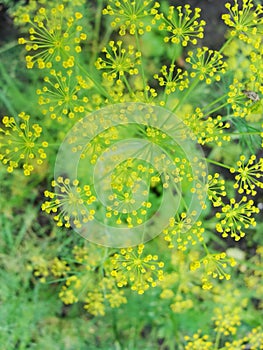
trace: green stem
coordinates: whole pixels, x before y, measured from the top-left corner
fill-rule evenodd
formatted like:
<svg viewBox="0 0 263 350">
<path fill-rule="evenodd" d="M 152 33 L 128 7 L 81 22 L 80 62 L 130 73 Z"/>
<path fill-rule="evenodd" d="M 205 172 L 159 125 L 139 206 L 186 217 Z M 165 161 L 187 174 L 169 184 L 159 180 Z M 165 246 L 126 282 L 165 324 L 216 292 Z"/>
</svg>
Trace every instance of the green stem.
<svg viewBox="0 0 263 350">
<path fill-rule="evenodd" d="M 180 100 L 172 111 L 174 113 L 175 113 L 188 97 L 198 84 L 199 82 L 199 77 L 196 77 L 190 87 L 184 95 Z"/>
<path fill-rule="evenodd" d="M 166 106 L 167 103 L 167 99 L 168 101 L 169 96 L 170 95 L 166 94 L 167 86 L 166 84 L 164 92 L 165 96 L 165 97 L 164 101 Z M 176 49 L 175 52 L 174 56 L 170 65 L 170 67 L 175 64 L 176 56 Z M 173 71 L 170 71 L 168 77 L 168 81 L 171 82 L 172 80 Z"/>
<path fill-rule="evenodd" d="M 143 66 L 144 68 L 143 60 L 141 56 L 141 63 L 140 68 L 143 84 L 144 93 L 146 101 L 148 100 L 148 97 L 146 89 L 146 79 L 144 70 Z M 140 42 L 137 31 L 136 32 L 135 36 L 137 48 L 140 53 L 141 53 L 141 47 Z"/>
<path fill-rule="evenodd" d="M 79 69 L 86 77 L 92 81 L 95 87 L 99 93 L 103 95 L 103 96 L 107 98 L 112 102 L 114 102 L 113 101 L 112 97 L 108 94 L 107 90 L 102 87 L 101 83 L 96 80 L 96 79 L 92 77 L 88 71 L 78 62 L 77 61 L 77 66 Z"/>
<path fill-rule="evenodd" d="M 0 50 L 0 54 L 1 54 L 17 46 L 18 46 L 18 42 L 17 41 L 14 41 L 10 42 L 4 45 Z"/>
<path fill-rule="evenodd" d="M 203 107 L 205 108 L 203 108 L 204 110 L 211 107 L 222 100 L 229 95 L 227 93 L 221 96 L 215 100 L 212 100 L 214 101 L 210 103 Z"/>
<path fill-rule="evenodd" d="M 227 135 L 238 135 L 236 136 L 245 135 L 259 135 L 262 133 L 259 131 L 255 132 L 246 132 L 232 133 L 227 133 Z"/>
<path fill-rule="evenodd" d="M 134 93 L 132 90 L 132 89 L 124 73 L 123 78 L 123 79 L 128 90 L 131 95 L 131 97 Z"/>
<path fill-rule="evenodd" d="M 217 350 L 219 347 L 220 340 L 221 336 L 221 332 L 219 331 L 217 331 L 215 342 L 215 345 L 214 350 Z"/>
<path fill-rule="evenodd" d="M 228 105 L 228 102 L 225 102 L 225 103 L 219 106 L 218 106 L 215 108 L 207 112 L 206 113 L 206 114 L 210 114 L 210 115 L 215 112 L 223 108 Z"/>
<path fill-rule="evenodd" d="M 229 44 L 230 44 L 234 37 L 230 36 L 232 37 L 229 37 L 221 48 L 220 47 L 219 53 L 221 53 L 222 55 L 222 53 Z"/>
<path fill-rule="evenodd" d="M 210 253 L 205 243 L 203 243 L 203 246 L 205 251 L 208 256 Z"/>
<path fill-rule="evenodd" d="M 231 167 L 219 162 L 215 161 L 212 160 L 207 158 L 203 158 L 205 161 L 219 166 L 230 170 L 231 168 Z"/>
<path fill-rule="evenodd" d="M 103 0 L 98 0 L 98 2 L 95 17 L 94 34 L 92 42 L 92 52 L 91 61 L 92 63 L 95 61 L 97 53 L 98 53 L 98 48 L 99 34 L 101 23 L 101 17 L 103 4 Z"/>
</svg>

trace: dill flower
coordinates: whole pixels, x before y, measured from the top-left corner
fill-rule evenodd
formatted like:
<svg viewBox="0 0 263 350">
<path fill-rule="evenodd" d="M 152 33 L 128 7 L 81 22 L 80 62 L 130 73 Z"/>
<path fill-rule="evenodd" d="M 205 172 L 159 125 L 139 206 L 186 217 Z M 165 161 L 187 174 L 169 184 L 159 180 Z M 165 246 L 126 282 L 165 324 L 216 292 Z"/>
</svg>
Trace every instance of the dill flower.
<svg viewBox="0 0 263 350">
<path fill-rule="evenodd" d="M 175 313 L 177 313 L 179 314 L 184 312 L 194 307 L 194 303 L 192 299 L 189 299 L 183 300 L 183 296 L 180 294 L 175 296 L 173 303 L 170 306 L 171 310 Z"/>
<path fill-rule="evenodd" d="M 203 266 L 205 270 L 205 272 L 202 278 L 202 288 L 209 291 L 213 286 L 210 278 L 222 280 L 224 279 L 229 280 L 231 277 L 229 273 L 225 272 L 228 266 L 235 266 L 236 262 L 233 257 L 228 258 L 225 252 L 221 252 L 223 253 L 218 253 L 214 254 L 208 253 L 203 259 L 193 261 L 190 266 L 191 271 L 195 271 Z"/>
<path fill-rule="evenodd" d="M 140 52 L 135 52 L 134 46 L 129 45 L 127 49 L 122 47 L 122 41 L 117 41 L 117 43 L 110 41 L 109 44 L 109 48 L 104 47 L 101 51 L 105 53 L 105 60 L 99 57 L 95 63 L 96 68 L 100 70 L 101 69 L 108 71 L 103 73 L 103 77 L 111 81 L 112 80 L 117 79 L 118 83 L 125 75 L 125 73 L 129 75 L 134 75 L 138 74 L 138 70 L 137 66 L 141 64 L 140 60 L 141 54 Z"/>
<path fill-rule="evenodd" d="M 222 120 L 222 116 L 218 115 L 215 117 L 208 117 L 204 120 L 204 114 L 200 108 L 196 108 L 195 113 L 189 113 L 185 115 L 184 123 L 191 128 L 194 133 L 197 137 L 198 142 L 201 146 L 213 142 L 217 144 L 217 146 L 222 147 L 223 141 L 227 142 L 231 140 L 230 136 L 225 133 L 226 129 L 230 128 L 230 123 L 226 122 L 225 124 Z"/>
<path fill-rule="evenodd" d="M 79 292 L 81 286 L 81 282 L 79 278 L 76 276 L 74 275 L 67 278 L 65 285 L 63 285 L 60 292 L 59 293 L 59 297 L 63 302 L 64 304 L 69 305 L 78 302 L 79 300 L 77 296 L 77 295 Z"/>
<path fill-rule="evenodd" d="M 237 241 L 241 238 L 245 236 L 243 229 L 248 229 L 251 225 L 252 227 L 256 226 L 255 218 L 252 217 L 252 214 L 256 214 L 259 213 L 259 209 L 254 204 L 253 200 L 248 200 L 246 196 L 243 196 L 241 200 L 238 202 L 232 197 L 229 204 L 224 204 L 221 212 L 216 213 L 216 218 L 220 219 L 220 223 L 216 224 L 216 230 L 221 233 L 223 238 L 229 237 L 229 235 Z"/>
<path fill-rule="evenodd" d="M 132 35 L 137 33 L 140 35 L 144 34 L 145 31 L 148 32 L 152 29 L 150 24 L 145 25 L 145 21 L 143 19 L 156 15 L 157 10 L 161 5 L 157 2 L 153 2 L 153 0 L 142 0 L 144 1 L 136 0 L 132 1 L 126 0 L 114 1 L 116 0 L 108 0 L 109 3 L 103 11 L 102 14 L 113 16 L 114 19 L 112 20 L 111 25 L 114 29 L 119 27 L 119 35 L 124 36 L 128 32 Z"/>
<path fill-rule="evenodd" d="M 45 283 L 46 281 L 46 279 L 49 275 L 49 263 L 46 259 L 41 256 L 37 255 L 39 256 L 32 256 L 30 260 L 29 270 L 33 271 L 34 276 L 35 276 L 39 279 L 41 283 Z"/>
<path fill-rule="evenodd" d="M 57 180 L 52 181 L 52 186 L 56 188 L 56 192 L 52 192 L 47 190 L 44 193 L 45 197 L 50 199 L 49 201 L 45 201 L 42 205 L 42 210 L 48 213 L 55 213 L 54 219 L 57 223 L 58 226 L 64 226 L 68 228 L 72 225 L 78 228 L 80 228 L 84 222 L 85 223 L 94 219 L 95 209 L 88 210 L 85 204 L 89 204 L 96 200 L 91 196 L 89 199 L 89 186 L 84 186 L 83 190 L 79 185 L 79 180 L 74 180 L 72 181 L 66 177 L 65 180 L 62 176 L 57 178 Z"/>
<path fill-rule="evenodd" d="M 222 203 L 222 197 L 224 197 L 226 196 L 225 185 L 225 181 L 226 180 L 218 178 L 221 176 L 217 173 L 213 174 L 215 175 L 208 175 L 208 185 L 207 183 L 208 191 L 207 189 L 208 198 L 212 203 L 214 207 L 217 207 L 221 205 Z"/>
<path fill-rule="evenodd" d="M 121 249 L 119 253 L 115 253 L 111 259 L 111 263 L 112 267 L 111 275 L 116 278 L 117 284 L 118 287 L 122 287 L 128 284 L 131 284 L 131 289 L 135 291 L 139 294 L 143 294 L 150 286 L 154 288 L 157 284 L 157 280 L 161 281 L 163 278 L 163 269 L 164 263 L 159 261 L 157 255 L 148 254 L 148 255 L 143 254 L 144 246 L 143 244 L 140 244 L 136 250 L 133 248 Z"/>
<path fill-rule="evenodd" d="M 263 8 L 261 4 L 255 6 L 252 0 L 243 0 L 242 7 L 240 8 L 237 0 L 234 0 L 234 5 L 229 4 L 231 3 L 226 3 L 225 6 L 228 10 L 230 14 L 223 14 L 222 18 L 227 26 L 231 27 L 230 34 L 232 37 L 237 36 L 242 40 L 247 41 L 249 37 L 254 36 L 257 34 L 263 34 L 263 23 L 262 18 Z"/>
<path fill-rule="evenodd" d="M 155 16 L 156 19 L 162 21 L 158 28 L 159 30 L 163 30 L 167 32 L 167 36 L 165 36 L 164 41 L 169 42 L 176 44 L 180 44 L 185 47 L 190 43 L 197 45 L 197 38 L 204 38 L 204 28 L 205 24 L 206 24 L 204 20 L 199 21 L 201 9 L 199 8 L 195 8 L 194 11 L 190 9 L 190 5 L 186 4 L 184 7 L 180 6 L 176 7 L 172 6 L 169 7 L 169 11 L 167 17 L 162 13 Z"/>
<path fill-rule="evenodd" d="M 240 159 L 237 163 L 238 169 L 231 168 L 231 172 L 235 172 L 239 173 L 235 177 L 236 182 L 233 188 L 238 189 L 238 193 L 243 194 L 243 193 L 250 194 L 253 196 L 257 194 L 256 187 L 263 189 L 263 180 L 262 182 L 263 174 L 263 158 L 260 158 L 258 162 L 256 162 L 256 156 L 252 155 L 245 164 L 246 158 L 244 155 L 240 155 Z"/>
<path fill-rule="evenodd" d="M 205 335 L 201 336 L 200 333 L 196 333 L 190 338 L 189 336 L 185 336 L 184 338 L 187 342 L 187 344 L 185 346 L 185 350 L 201 350 L 199 349 L 205 350 L 209 350 L 212 348 L 213 344 L 210 340 L 208 335 Z"/>
<path fill-rule="evenodd" d="M 26 49 L 30 54 L 26 56 L 27 68 L 33 68 L 36 62 L 39 69 L 47 68 L 51 68 L 55 62 L 62 62 L 64 68 L 69 68 L 74 66 L 75 62 L 74 56 L 81 51 L 80 42 L 86 40 L 87 36 L 86 34 L 82 32 L 83 27 L 77 23 L 79 22 L 83 16 L 80 12 L 75 12 L 74 15 L 68 13 L 64 11 L 64 5 L 62 4 L 47 10 L 43 6 L 38 10 L 36 16 L 31 20 L 29 15 L 25 13 L 24 22 L 30 24 L 29 33 L 29 39 L 21 38 L 17 39 L 19 44 L 24 44 Z"/>
<path fill-rule="evenodd" d="M 188 56 L 185 61 L 190 64 L 193 71 L 189 74 L 193 78 L 198 77 L 198 79 L 202 81 L 204 80 L 207 84 L 211 84 L 214 78 L 217 82 L 221 79 L 221 75 L 225 73 L 227 65 L 222 59 L 224 56 L 217 51 L 212 50 L 207 47 L 203 47 L 201 48 L 197 48 L 196 52 L 190 51 L 188 52 Z"/>
<path fill-rule="evenodd" d="M 81 118 L 87 110 L 86 106 L 89 100 L 87 96 L 80 97 L 80 93 L 83 93 L 90 85 L 82 79 L 81 75 L 76 77 L 72 74 L 72 70 L 68 70 L 65 76 L 61 71 L 56 72 L 53 68 L 50 72 L 52 78 L 50 79 L 47 75 L 44 79 L 45 83 L 46 83 L 41 90 L 39 88 L 37 91 L 39 98 L 38 102 L 41 107 L 43 106 L 42 111 L 43 115 L 50 114 L 51 119 L 55 119 L 59 122 L 63 121 L 65 117 L 72 119 L 77 115 Z"/>
<path fill-rule="evenodd" d="M 0 159 L 5 166 L 6 164 L 8 172 L 13 172 L 14 169 L 19 167 L 21 162 L 23 165 L 23 171 L 25 176 L 29 176 L 36 166 L 37 165 L 41 165 L 46 158 L 45 148 L 48 147 L 48 143 L 45 141 L 38 143 L 42 132 L 42 127 L 38 124 L 33 124 L 31 128 L 29 123 L 30 119 L 30 116 L 23 112 L 18 115 L 21 121 L 19 124 L 13 117 L 5 116 L 2 120 L 5 129 L 0 128 L 0 142 L 1 148 Z"/>
<path fill-rule="evenodd" d="M 240 314 L 242 310 L 242 308 L 237 306 L 233 308 L 231 304 L 226 306 L 220 307 L 216 307 L 214 310 L 214 315 L 212 319 L 214 321 L 215 325 L 215 331 L 224 334 L 225 336 L 232 335 L 236 334 L 237 328 L 237 327 L 241 325 L 241 321 Z"/>
<path fill-rule="evenodd" d="M 127 299 L 124 295 L 124 291 L 120 290 L 113 289 L 112 288 L 110 292 L 106 294 L 106 299 L 107 299 L 109 303 L 111 308 L 117 308 L 121 306 L 119 305 L 125 304 L 127 303 Z"/>
<path fill-rule="evenodd" d="M 85 301 L 84 309 L 85 309 L 91 314 L 95 316 L 102 315 L 100 316 L 104 316 L 105 315 L 105 311 L 104 298 L 103 293 L 96 289 L 91 292 L 88 292 L 87 296 L 84 301 Z"/>
<path fill-rule="evenodd" d="M 166 240 L 169 244 L 168 247 L 173 249 L 175 245 L 178 250 L 185 251 L 189 245 L 195 245 L 198 241 L 201 242 L 203 241 L 203 237 L 204 229 L 201 225 L 202 225 L 202 221 L 195 222 L 194 216 L 193 214 L 193 218 L 185 213 L 181 213 L 180 218 L 176 220 L 175 218 L 170 218 L 168 227 L 163 230 L 165 242 Z"/>
<path fill-rule="evenodd" d="M 164 93 L 168 95 L 169 95 L 174 92 L 178 89 L 181 91 L 189 87 L 189 81 L 187 78 L 188 74 L 185 70 L 184 72 L 179 68 L 177 69 L 175 74 L 174 75 L 175 65 L 173 64 L 172 63 L 168 70 L 168 66 L 163 65 L 160 71 L 161 75 L 155 74 L 153 78 L 158 80 L 160 86 L 165 88 Z"/>
<path fill-rule="evenodd" d="M 52 274 L 56 277 L 58 277 L 65 276 L 67 272 L 68 270 L 69 272 L 70 268 L 71 267 L 67 266 L 67 262 L 59 259 L 59 258 L 56 257 L 52 260 L 50 269 Z"/>
</svg>

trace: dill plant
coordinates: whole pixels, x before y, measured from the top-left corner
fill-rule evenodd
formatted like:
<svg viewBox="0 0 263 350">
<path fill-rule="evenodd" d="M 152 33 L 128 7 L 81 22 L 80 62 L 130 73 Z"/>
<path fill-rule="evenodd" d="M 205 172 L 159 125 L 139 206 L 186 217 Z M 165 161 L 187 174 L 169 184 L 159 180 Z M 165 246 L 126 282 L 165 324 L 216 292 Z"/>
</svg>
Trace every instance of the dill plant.
<svg viewBox="0 0 263 350">
<path fill-rule="evenodd" d="M 227 6 L 222 19 L 229 28 L 224 46 L 218 50 L 195 46 L 204 35 L 205 22 L 198 8 L 191 9 L 189 5 L 174 7 L 151 1 L 99 1 L 94 24 L 88 16 L 84 0 L 63 1 L 59 4 L 52 1 L 30 2 L 12 14 L 23 35 L 17 41 L 24 46 L 26 67 L 36 72 L 42 80 L 36 90 L 38 97 L 35 116 L 38 125 L 23 111 L 18 115 L 3 117 L 0 133 L 1 151 L 0 158 L 9 173 L 23 170 L 25 176 L 31 176 L 36 165 L 49 164 L 51 169 L 42 168 L 50 179 L 55 153 L 71 128 L 92 130 L 94 137 L 88 142 L 75 147 L 74 137 L 69 140 L 73 152 L 79 152 L 90 168 L 78 178 L 70 178 L 63 174 L 53 180 L 45 191 L 42 210 L 51 215 L 59 228 L 63 226 L 68 230 L 72 227 L 79 229 L 96 218 L 116 228 L 124 224 L 131 229 L 149 219 L 160 203 L 164 188 L 169 187 L 172 178 L 177 190 L 180 182 L 183 197 L 176 214 L 167 221 L 167 225 L 153 241 L 125 247 L 103 247 L 84 242 L 72 247 L 71 258 L 67 256 L 48 259 L 35 256 L 30 257 L 30 267 L 34 275 L 44 283 L 48 280 L 61 281 L 59 297 L 67 306 L 80 302 L 91 316 L 104 316 L 112 309 L 118 309 L 127 304 L 131 291 L 140 295 L 150 293 L 172 314 L 179 315 L 194 309 L 194 304 L 198 298 L 222 305 L 213 309 L 212 318 L 214 333 L 204 334 L 200 331 L 174 340 L 164 340 L 180 349 L 242 349 L 248 342 L 253 350 L 262 348 L 262 329 L 255 327 L 237 340 L 233 337 L 242 323 L 242 316 L 247 304 L 237 305 L 238 289 L 236 298 L 224 296 L 220 289 L 231 287 L 231 273 L 236 274 L 232 267 L 240 264 L 227 245 L 253 234 L 258 218 L 257 195 L 262 188 L 263 166 L 259 151 L 262 147 L 262 68 L 262 5 L 255 5 L 252 0 L 244 0 L 240 6 L 236 0 Z M 143 123 L 117 126 L 98 114 L 100 120 L 93 120 L 92 112 L 108 107 L 131 102 L 145 104 L 150 107 L 160 106 L 179 116 L 185 128 L 178 131 L 183 138 L 189 137 L 188 129 L 195 135 L 197 144 L 207 148 L 205 161 L 208 165 L 208 174 L 201 168 L 201 174 L 205 178 L 206 200 L 198 191 L 198 175 L 193 172 L 190 163 L 165 131 Z M 109 179 L 111 190 L 106 207 L 101 203 L 92 179 L 92 172 L 99 159 L 112 151 L 118 142 L 130 137 L 148 140 L 168 151 L 169 157 L 165 155 L 145 161 L 136 152 L 128 159 L 120 159 Z M 152 31 L 161 33 L 163 41 L 159 44 L 175 53 L 165 64 L 158 62 L 151 66 L 149 58 L 143 56 L 144 35 Z M 238 158 L 227 164 L 216 155 L 234 146 L 238 148 Z M 195 210 L 188 212 L 189 204 L 195 192 L 203 210 L 197 221 Z M 261 278 L 258 272 L 244 274 L 249 289 Z M 186 55 L 183 67 L 178 67 L 177 45 L 182 46 Z M 215 98 L 203 99 L 201 92 L 207 88 L 217 89 L 218 93 Z M 241 147 L 243 138 L 254 136 L 254 144 L 248 149 Z M 244 90 L 254 91 L 259 97 L 256 102 L 246 96 Z M 102 132 L 97 134 L 97 124 L 106 126 Z M 262 249 L 259 245 L 256 256 L 262 258 Z M 91 113 L 88 125 L 82 118 Z M 192 181 L 197 181 L 197 187 L 192 187 Z M 143 180 L 149 185 L 144 189 Z M 140 206 L 135 207 L 136 197 Z M 199 103 L 194 105 L 195 95 Z M 220 250 L 213 242 L 219 242 Z M 95 31 L 88 30 L 93 24 Z"/>
</svg>

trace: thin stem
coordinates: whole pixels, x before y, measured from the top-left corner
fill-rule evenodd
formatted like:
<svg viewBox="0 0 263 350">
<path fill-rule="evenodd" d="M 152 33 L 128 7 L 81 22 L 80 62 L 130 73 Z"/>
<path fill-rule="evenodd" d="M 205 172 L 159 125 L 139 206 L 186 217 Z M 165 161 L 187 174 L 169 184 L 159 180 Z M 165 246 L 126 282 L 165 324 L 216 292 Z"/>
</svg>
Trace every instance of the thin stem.
<svg viewBox="0 0 263 350">
<path fill-rule="evenodd" d="M 222 100 L 223 99 L 229 95 L 227 93 L 223 95 L 218 98 L 212 102 L 203 107 L 204 110 L 211 107 Z"/>
<path fill-rule="evenodd" d="M 228 102 L 225 102 L 225 103 L 219 106 L 218 106 L 215 108 L 207 112 L 206 113 L 206 114 L 210 114 L 210 115 L 215 112 L 223 108 L 228 105 Z"/>
<path fill-rule="evenodd" d="M 98 91 L 101 94 L 105 97 L 109 99 L 112 103 L 113 101 L 112 97 L 108 94 L 107 90 L 106 90 L 102 87 L 101 83 L 97 82 L 82 65 L 78 62 L 76 63 L 80 71 L 82 71 L 88 79 L 90 79 L 93 83 L 95 87 Z"/>
<path fill-rule="evenodd" d="M 197 85 L 199 81 L 199 77 L 196 77 L 189 89 L 187 91 L 172 111 L 174 114 L 179 108 L 189 96 L 194 89 Z"/>
<path fill-rule="evenodd" d="M 220 340 L 221 336 L 221 332 L 219 331 L 217 331 L 215 342 L 215 345 L 214 349 L 217 350 L 219 347 Z"/>
<path fill-rule="evenodd" d="M 101 23 L 101 17 L 103 4 L 103 0 L 98 0 L 98 6 L 96 10 L 95 18 L 94 33 L 93 39 L 92 42 L 92 53 L 91 62 L 94 62 L 96 55 L 98 51 L 98 42 L 100 29 Z"/>
<path fill-rule="evenodd" d="M 141 56 L 141 63 L 140 68 L 143 84 L 145 98 L 147 101 L 148 97 L 146 89 L 146 79 L 144 70 L 143 66 L 143 60 Z M 138 51 L 141 53 L 141 47 L 140 42 L 137 31 L 136 32 L 135 36 L 136 40 L 136 43 Z"/>
<path fill-rule="evenodd" d="M 4 45 L 0 50 L 0 54 L 1 54 L 17 46 L 18 46 L 18 42 L 17 41 L 14 41 L 10 42 Z"/>
<path fill-rule="evenodd" d="M 167 101 L 169 97 L 168 93 L 167 95 L 166 92 L 167 88 L 167 84 L 166 84 L 164 92 L 165 96 L 165 97 L 164 101 L 166 106 Z M 170 65 L 170 67 L 175 64 L 176 56 L 176 49 L 175 52 L 174 56 Z M 171 82 L 172 80 L 173 71 L 170 71 L 168 77 L 168 81 Z"/>
<path fill-rule="evenodd" d="M 231 168 L 231 167 L 222 163 L 206 158 L 203 158 L 205 161 L 219 166 L 230 170 Z"/>
<path fill-rule="evenodd" d="M 230 36 L 232 37 L 229 37 L 222 47 L 220 48 L 219 53 L 222 53 L 229 44 L 230 44 L 234 37 Z"/>
<path fill-rule="evenodd" d="M 131 95 L 132 96 L 134 92 L 133 92 L 131 87 L 124 73 L 123 78 L 123 79 L 128 90 Z"/>
</svg>

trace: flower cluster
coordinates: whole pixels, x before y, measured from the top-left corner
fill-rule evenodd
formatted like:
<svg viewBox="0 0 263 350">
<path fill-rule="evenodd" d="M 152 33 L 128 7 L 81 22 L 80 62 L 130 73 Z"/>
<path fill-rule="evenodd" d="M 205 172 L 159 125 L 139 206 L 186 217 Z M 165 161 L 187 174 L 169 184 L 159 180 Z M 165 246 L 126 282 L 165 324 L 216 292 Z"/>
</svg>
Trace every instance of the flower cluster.
<svg viewBox="0 0 263 350">
<path fill-rule="evenodd" d="M 46 158 L 45 148 L 48 148 L 48 143 L 44 140 L 41 144 L 38 139 L 40 138 L 42 131 L 42 127 L 38 124 L 33 124 L 31 128 L 29 122 L 31 117 L 22 111 L 18 116 L 21 121 L 19 124 L 14 117 L 9 117 L 5 116 L 2 120 L 5 129 L 0 128 L 0 142 L 1 148 L 0 159 L 3 164 L 7 166 L 7 171 L 10 172 L 19 167 L 22 162 L 24 175 L 29 176 L 37 165 L 41 165 Z"/>
<path fill-rule="evenodd" d="M 81 52 L 80 42 L 86 40 L 87 36 L 82 30 L 82 26 L 78 24 L 83 16 L 80 12 L 75 12 L 73 17 L 71 14 L 66 17 L 67 12 L 64 12 L 64 5 L 60 4 L 47 11 L 43 6 L 37 11 L 37 15 L 32 20 L 28 14 L 25 14 L 24 18 L 24 22 L 30 24 L 29 35 L 30 33 L 29 39 L 21 38 L 18 40 L 19 44 L 24 44 L 26 49 L 30 54 L 26 56 L 27 68 L 33 68 L 36 62 L 39 69 L 47 68 L 51 68 L 55 62 L 62 62 L 64 68 L 69 68 L 73 67 L 75 63 L 74 54 Z"/>
<path fill-rule="evenodd" d="M 227 65 L 223 60 L 223 55 L 216 51 L 211 50 L 207 47 L 203 47 L 201 48 L 197 48 L 196 52 L 190 51 L 188 52 L 188 56 L 185 61 L 190 64 L 193 71 L 189 74 L 193 78 L 198 77 L 198 79 L 202 81 L 204 80 L 207 84 L 211 84 L 214 78 L 217 82 L 221 79 L 221 75 L 225 73 Z"/>
<path fill-rule="evenodd" d="M 125 79 L 125 73 L 129 75 L 134 75 L 138 74 L 138 70 L 137 66 L 141 64 L 140 60 L 141 54 L 140 52 L 135 52 L 134 46 L 129 45 L 127 49 L 122 47 L 122 41 L 117 41 L 117 43 L 110 41 L 109 44 L 109 48 L 104 47 L 102 50 L 103 54 L 104 52 L 106 57 L 104 60 L 100 56 L 97 60 L 95 64 L 97 69 L 102 69 L 107 71 L 103 73 L 103 77 L 111 81 L 116 79 L 119 84 L 122 79 Z"/>
<path fill-rule="evenodd" d="M 189 87 L 188 73 L 180 68 L 177 69 L 175 75 L 174 73 L 175 69 L 175 65 L 173 63 L 168 70 L 168 66 L 163 65 L 160 71 L 161 75 L 157 74 L 154 75 L 154 79 L 158 80 L 160 86 L 165 88 L 164 93 L 167 95 L 174 93 L 178 88 L 180 92 Z"/>
<path fill-rule="evenodd" d="M 206 23 L 204 20 L 199 21 L 201 9 L 199 8 L 191 9 L 187 3 L 184 7 L 180 6 L 175 7 L 170 5 L 168 15 L 166 16 L 162 13 L 155 16 L 156 19 L 162 21 L 158 28 L 160 31 L 165 30 L 168 34 L 164 38 L 164 42 L 169 42 L 176 44 L 180 44 L 185 47 L 190 43 L 197 44 L 197 38 L 203 38 L 204 27 Z"/>
<path fill-rule="evenodd" d="M 90 195 L 90 189 L 88 185 L 82 189 L 79 185 L 79 181 L 75 180 L 71 181 L 69 178 L 64 178 L 61 176 L 56 180 L 52 181 L 52 186 L 56 188 L 56 192 L 52 192 L 47 190 L 44 193 L 45 197 L 50 198 L 50 201 L 45 201 L 42 205 L 42 210 L 48 213 L 55 213 L 54 219 L 59 227 L 64 225 L 68 228 L 72 225 L 78 228 L 80 228 L 84 222 L 85 223 L 94 219 L 95 210 L 93 209 L 88 210 L 86 205 L 92 204 L 96 199 L 95 197 Z"/>
<path fill-rule="evenodd" d="M 121 249 L 119 253 L 115 253 L 111 259 L 112 269 L 111 275 L 116 278 L 117 283 L 118 287 L 122 287 L 128 285 L 126 284 L 131 284 L 131 289 L 137 291 L 138 294 L 143 294 L 150 287 L 157 287 L 157 281 L 161 281 L 163 278 L 163 271 L 164 263 L 158 260 L 158 256 L 150 254 L 147 255 L 143 254 L 144 249 L 144 245 L 140 244 L 136 250 L 133 248 Z"/>
<path fill-rule="evenodd" d="M 114 17 L 110 25 L 114 28 L 119 28 L 119 35 L 124 36 L 128 32 L 132 35 L 138 34 L 141 35 L 151 30 L 151 25 L 149 24 L 145 25 L 144 18 L 155 16 L 160 5 L 158 2 L 153 2 L 153 0 L 142 0 L 144 1 L 136 0 L 135 1 L 121 0 L 119 1 L 109 0 L 109 3 L 103 11 L 102 13 L 105 15 L 109 15 Z"/>
<path fill-rule="evenodd" d="M 201 336 L 200 333 L 196 333 L 190 338 L 189 336 L 185 336 L 184 338 L 187 342 L 186 347 L 185 345 L 185 350 L 200 350 L 200 349 L 204 350 L 208 350 L 212 349 L 213 344 L 208 335 L 205 335 Z"/>
<path fill-rule="evenodd" d="M 236 334 L 237 329 L 240 325 L 241 324 L 240 319 L 240 311 L 243 309 L 240 307 L 233 307 L 225 306 L 222 308 L 216 307 L 214 311 L 214 317 L 213 317 L 215 324 L 215 331 L 219 332 L 227 336 L 231 334 Z"/>
<path fill-rule="evenodd" d="M 220 219 L 220 223 L 216 224 L 216 230 L 221 233 L 223 238 L 229 237 L 229 235 L 237 241 L 241 238 L 245 236 L 245 231 L 243 231 L 244 228 L 247 229 L 251 226 L 253 227 L 256 226 L 256 221 L 252 214 L 259 214 L 259 208 L 255 206 L 253 200 L 248 200 L 246 196 L 243 196 L 241 200 L 238 202 L 233 198 L 230 199 L 230 203 L 222 205 L 222 211 L 216 213 L 216 218 Z"/>
<path fill-rule="evenodd" d="M 218 206 L 222 205 L 222 197 L 224 197 L 226 196 L 225 185 L 225 181 L 224 179 L 220 179 L 220 175 L 217 173 L 213 174 L 215 175 L 208 175 L 208 182 L 207 187 L 208 185 L 208 192 L 207 190 L 208 196 L 208 198 L 212 203 L 214 207 L 218 207 Z"/>
<path fill-rule="evenodd" d="M 39 104 L 42 108 L 42 113 L 45 115 L 49 115 L 51 119 L 55 119 L 59 122 L 62 122 L 67 117 L 71 119 L 77 115 L 81 118 L 87 110 L 87 104 L 89 100 L 87 96 L 79 97 L 80 92 L 83 94 L 89 88 L 90 84 L 84 80 L 81 76 L 74 77 L 72 70 L 68 70 L 65 75 L 60 71 L 56 72 L 53 68 L 50 72 L 51 80 L 47 75 L 44 79 L 46 85 L 36 91 L 39 96 Z"/>
<path fill-rule="evenodd" d="M 226 255 L 226 253 L 219 253 L 213 254 L 209 253 L 203 258 L 199 260 L 196 260 L 191 263 L 190 269 L 193 271 L 200 268 L 203 265 L 205 272 L 202 279 L 202 288 L 206 290 L 212 289 L 213 285 L 210 278 L 222 280 L 224 279 L 229 280 L 231 276 L 230 274 L 224 271 L 229 266 L 235 266 L 236 262 L 234 258 L 230 257 L 229 259 Z"/>
<path fill-rule="evenodd" d="M 170 218 L 169 222 L 169 226 L 163 230 L 164 238 L 169 244 L 168 247 L 173 248 L 176 246 L 178 250 L 185 251 L 189 245 L 193 246 L 198 242 L 203 242 L 203 237 L 204 229 L 201 221 L 194 223 L 193 217 L 183 212 L 180 216 L 180 218 L 176 220 L 175 218 Z"/>
<path fill-rule="evenodd" d="M 225 7 L 229 10 L 229 14 L 222 15 L 222 18 L 228 27 L 229 26 L 231 29 L 230 34 L 232 37 L 237 36 L 242 40 L 249 43 L 249 39 L 257 34 L 262 35 L 263 33 L 263 23 L 262 18 L 263 8 L 261 4 L 258 4 L 255 8 L 252 0 L 243 0 L 241 9 L 237 0 L 234 0 L 234 5 L 229 4 L 231 3 L 226 3 Z"/>
<path fill-rule="evenodd" d="M 232 168 L 230 170 L 231 172 L 235 172 L 239 173 L 235 177 L 236 183 L 234 184 L 234 188 L 237 189 L 240 194 L 246 193 L 247 195 L 251 194 L 254 197 L 257 193 L 256 187 L 263 189 L 263 158 L 260 158 L 258 162 L 256 162 L 256 156 L 252 155 L 246 163 L 246 156 L 242 155 L 241 154 L 240 159 L 237 163 L 238 169 Z"/>
</svg>

